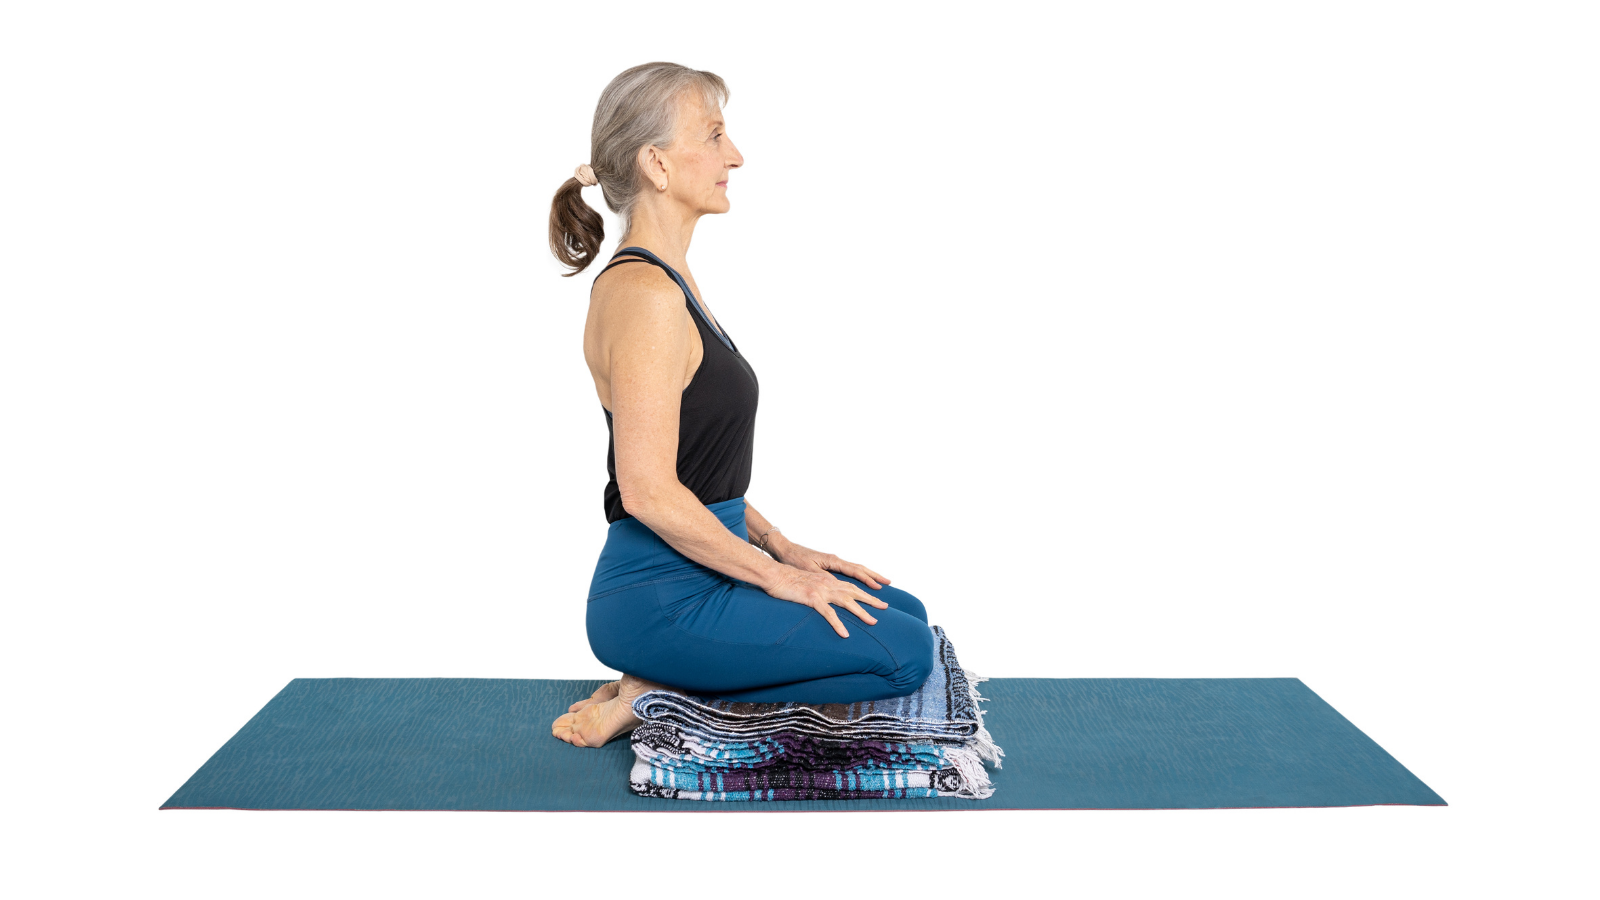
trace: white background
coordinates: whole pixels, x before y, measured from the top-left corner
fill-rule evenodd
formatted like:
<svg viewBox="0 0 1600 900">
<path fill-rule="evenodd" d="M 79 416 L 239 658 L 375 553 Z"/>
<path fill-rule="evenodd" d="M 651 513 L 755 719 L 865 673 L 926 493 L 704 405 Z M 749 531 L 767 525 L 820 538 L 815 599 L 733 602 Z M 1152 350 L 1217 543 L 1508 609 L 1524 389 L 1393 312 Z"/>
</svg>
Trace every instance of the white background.
<svg viewBox="0 0 1600 900">
<path fill-rule="evenodd" d="M 1094 4 L 279 4 L 7 4 L 0 20 L 2 528 L 10 881 L 36 895 L 295 896 L 788 893 L 1016 896 L 1018 887 L 1079 896 L 1563 895 L 1593 883 L 1593 640 L 1599 488 L 1597 20 L 1581 3 Z M 752 816 L 163 812 L 156 808 L 290 678 L 336 676 L 605 677 L 583 634 L 584 594 L 604 535 L 605 425 L 580 349 L 591 271 L 567 280 L 545 245 L 549 197 L 588 152 L 597 95 L 622 68 L 660 58 L 715 71 L 730 83 L 729 132 L 748 161 L 730 180 L 731 214 L 702 219 L 688 259 L 709 304 L 754 364 L 763 385 L 751 501 L 796 540 L 872 565 L 924 600 L 972 669 L 991 676 L 1298 676 L 1449 801 L 1449 808 Z"/>
</svg>

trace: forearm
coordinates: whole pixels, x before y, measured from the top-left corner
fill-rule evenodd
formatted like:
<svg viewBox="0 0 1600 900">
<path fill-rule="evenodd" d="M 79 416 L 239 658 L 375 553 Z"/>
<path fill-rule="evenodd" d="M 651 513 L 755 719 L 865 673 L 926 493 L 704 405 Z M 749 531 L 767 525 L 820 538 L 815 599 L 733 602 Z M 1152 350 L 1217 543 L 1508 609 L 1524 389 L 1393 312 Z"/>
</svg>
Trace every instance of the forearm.
<svg viewBox="0 0 1600 900">
<path fill-rule="evenodd" d="M 775 559 L 782 560 L 782 548 L 788 544 L 788 540 L 781 531 L 773 532 L 774 525 L 746 501 L 745 517 L 749 542 L 760 547 L 762 534 L 767 536 L 764 548 Z"/>
<path fill-rule="evenodd" d="M 795 570 L 756 550 L 733 533 L 681 483 L 674 481 L 652 492 L 648 498 L 624 503 L 625 509 L 675 550 L 692 560 L 730 577 L 753 584 L 766 591 Z M 750 511 L 747 506 L 747 525 Z"/>
</svg>

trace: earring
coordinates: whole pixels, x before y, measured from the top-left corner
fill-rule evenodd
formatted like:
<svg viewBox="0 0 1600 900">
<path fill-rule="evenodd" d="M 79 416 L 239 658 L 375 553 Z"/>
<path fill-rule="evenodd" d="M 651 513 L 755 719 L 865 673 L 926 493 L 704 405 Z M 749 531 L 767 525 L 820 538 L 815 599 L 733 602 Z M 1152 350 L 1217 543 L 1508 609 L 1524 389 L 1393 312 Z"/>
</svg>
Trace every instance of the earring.
<svg viewBox="0 0 1600 900">
<path fill-rule="evenodd" d="M 666 184 L 660 184 L 662 185 L 658 185 L 658 190 L 662 191 L 666 190 L 667 186 Z"/>
</svg>

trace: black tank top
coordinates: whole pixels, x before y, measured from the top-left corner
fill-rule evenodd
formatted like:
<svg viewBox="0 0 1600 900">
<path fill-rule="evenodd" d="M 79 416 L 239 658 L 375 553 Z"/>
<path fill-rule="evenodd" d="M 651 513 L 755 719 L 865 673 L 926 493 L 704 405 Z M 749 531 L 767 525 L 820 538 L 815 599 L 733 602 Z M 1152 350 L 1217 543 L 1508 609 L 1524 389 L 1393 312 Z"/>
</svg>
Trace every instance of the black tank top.
<svg viewBox="0 0 1600 900">
<path fill-rule="evenodd" d="M 629 247 L 618 251 L 613 260 L 600 274 L 619 264 L 644 261 L 661 267 L 682 289 L 703 344 L 703 359 L 681 396 L 677 458 L 677 478 L 706 506 L 745 495 L 752 473 L 754 428 L 759 388 L 755 373 L 729 337 L 709 323 L 685 280 L 671 267 L 645 248 Z M 608 523 L 631 517 L 623 508 L 616 476 L 614 435 L 611 411 L 603 408 L 608 430 L 607 470 L 610 477 L 603 494 Z"/>
</svg>

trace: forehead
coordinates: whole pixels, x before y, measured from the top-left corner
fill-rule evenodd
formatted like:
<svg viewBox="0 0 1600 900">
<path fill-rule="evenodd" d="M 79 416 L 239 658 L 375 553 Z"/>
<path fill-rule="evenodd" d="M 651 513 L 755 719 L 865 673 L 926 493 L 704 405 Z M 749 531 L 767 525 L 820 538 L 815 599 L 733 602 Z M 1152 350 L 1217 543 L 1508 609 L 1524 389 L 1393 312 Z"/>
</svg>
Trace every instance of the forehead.
<svg viewBox="0 0 1600 900">
<path fill-rule="evenodd" d="M 708 131 L 714 126 L 725 126 L 723 112 L 712 102 L 708 102 L 699 91 L 691 88 L 681 95 L 678 102 L 679 112 L 680 131 L 686 130 L 693 133 Z"/>
</svg>

